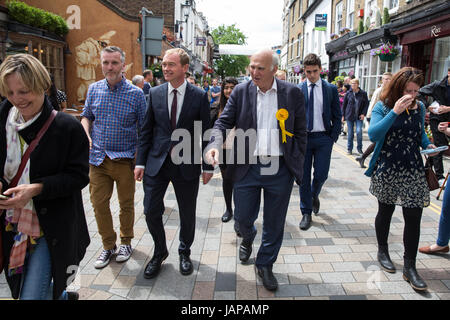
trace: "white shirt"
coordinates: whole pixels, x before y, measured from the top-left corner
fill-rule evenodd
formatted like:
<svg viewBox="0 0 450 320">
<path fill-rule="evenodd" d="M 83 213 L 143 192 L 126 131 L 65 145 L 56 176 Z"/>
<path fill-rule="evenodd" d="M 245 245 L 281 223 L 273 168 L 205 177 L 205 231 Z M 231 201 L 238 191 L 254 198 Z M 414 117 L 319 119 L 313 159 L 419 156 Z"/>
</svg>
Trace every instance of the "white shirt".
<svg viewBox="0 0 450 320">
<path fill-rule="evenodd" d="M 272 88 L 264 93 L 257 86 L 257 141 L 254 156 L 280 156 L 283 154 L 279 145 L 279 136 L 278 121 L 276 118 L 276 114 L 278 110 L 277 83 L 274 77 Z"/>
<path fill-rule="evenodd" d="M 313 128 L 310 132 L 321 132 L 325 131 L 325 128 L 323 122 L 323 99 L 322 82 L 320 78 L 315 84 L 314 89 L 314 117 Z M 308 99 L 309 99 L 311 91 L 311 83 L 307 78 L 308 95 Z M 308 112 L 308 110 L 305 111 Z"/>
<path fill-rule="evenodd" d="M 177 123 L 181 112 L 181 111 L 183 104 L 187 85 L 187 81 L 185 80 L 182 85 L 181 85 L 177 88 L 173 87 L 169 81 L 168 86 L 168 105 L 169 119 L 171 119 L 171 112 L 172 104 L 174 97 L 174 95 L 173 90 L 176 89 L 177 91 L 177 112 L 176 117 Z"/>
</svg>

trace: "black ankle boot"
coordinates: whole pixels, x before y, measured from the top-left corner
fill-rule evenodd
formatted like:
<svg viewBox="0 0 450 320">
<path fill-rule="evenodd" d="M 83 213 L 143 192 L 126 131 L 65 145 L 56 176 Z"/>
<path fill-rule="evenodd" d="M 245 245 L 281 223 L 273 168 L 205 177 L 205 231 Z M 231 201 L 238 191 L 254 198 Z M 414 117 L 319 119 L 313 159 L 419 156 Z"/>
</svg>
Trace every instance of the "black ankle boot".
<svg viewBox="0 0 450 320">
<path fill-rule="evenodd" d="M 416 267 L 415 268 L 416 263 L 415 259 L 404 259 L 403 277 L 415 290 L 422 291 L 427 290 L 427 285 L 417 272 Z"/>
<path fill-rule="evenodd" d="M 378 248 L 378 252 L 377 257 L 380 264 L 383 269 L 387 272 L 391 273 L 395 273 L 396 269 L 390 258 L 387 244 L 386 246 L 379 246 Z"/>
</svg>

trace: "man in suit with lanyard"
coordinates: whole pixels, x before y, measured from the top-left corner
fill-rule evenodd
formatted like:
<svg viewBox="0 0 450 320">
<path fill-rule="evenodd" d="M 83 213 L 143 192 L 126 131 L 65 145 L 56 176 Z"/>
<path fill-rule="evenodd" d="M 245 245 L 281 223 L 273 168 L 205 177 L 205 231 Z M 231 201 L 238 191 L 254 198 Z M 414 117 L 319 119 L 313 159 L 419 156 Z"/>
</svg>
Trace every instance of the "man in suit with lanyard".
<svg viewBox="0 0 450 320">
<path fill-rule="evenodd" d="M 300 207 L 303 217 L 300 223 L 300 229 L 305 230 L 310 228 L 312 221 L 312 212 L 318 214 L 320 206 L 319 196 L 321 189 L 328 176 L 333 145 L 337 141 L 341 128 L 341 113 L 338 94 L 336 86 L 330 84 L 320 78 L 320 73 L 322 69 L 320 58 L 314 54 L 308 54 L 303 61 L 305 73 L 307 78 L 300 86 L 306 98 L 306 114 L 308 135 L 303 178 L 300 188 Z M 311 184 L 311 171 L 314 166 L 314 175 Z"/>
<path fill-rule="evenodd" d="M 300 183 L 302 178 L 304 157 L 306 145 L 306 126 L 303 94 L 297 86 L 275 79 L 279 58 L 270 50 L 264 50 L 252 55 L 249 66 L 252 80 L 235 87 L 221 116 L 215 123 L 210 143 L 205 157 L 209 163 L 216 166 L 219 162 L 219 150 L 222 150 L 222 144 L 227 131 L 236 127 L 236 134 L 233 148 L 234 162 L 227 158 L 227 174 L 234 182 L 235 218 L 239 225 L 239 229 L 243 238 L 239 251 L 239 257 L 242 262 L 247 262 L 252 252 L 252 246 L 256 233 L 255 222 L 259 214 L 261 190 L 264 190 L 264 218 L 262 240 L 255 262 L 258 274 L 262 279 L 264 287 L 269 290 L 277 290 L 278 284 L 272 272 L 272 267 L 277 258 L 282 243 L 287 210 L 294 180 Z"/>
<path fill-rule="evenodd" d="M 182 275 L 190 275 L 193 271 L 193 267 L 190 257 L 190 248 L 194 240 L 196 213 L 196 204 L 199 186 L 199 176 L 202 170 L 202 166 L 199 162 L 202 151 L 200 147 L 201 134 L 210 128 L 209 108 L 207 94 L 199 88 L 188 83 L 184 78 L 189 66 L 189 57 L 184 50 L 177 48 L 166 51 L 162 64 L 163 73 L 167 83 L 151 89 L 149 99 L 147 112 L 140 135 L 136 162 L 135 177 L 137 181 L 143 180 L 144 192 L 144 208 L 147 224 L 154 241 L 154 254 L 151 260 L 145 268 L 144 277 L 148 279 L 156 277 L 160 270 L 162 262 L 167 258 L 168 252 L 162 216 L 165 209 L 163 199 L 169 183 L 173 185 L 177 200 L 180 218 L 180 242 L 178 250 L 180 258 L 180 271 Z M 213 175 L 213 167 L 203 163 L 203 184 L 207 184 Z M 201 125 L 202 131 L 194 130 L 195 121 Z M 208 142 L 204 142 L 202 147 L 206 147 Z"/>
</svg>

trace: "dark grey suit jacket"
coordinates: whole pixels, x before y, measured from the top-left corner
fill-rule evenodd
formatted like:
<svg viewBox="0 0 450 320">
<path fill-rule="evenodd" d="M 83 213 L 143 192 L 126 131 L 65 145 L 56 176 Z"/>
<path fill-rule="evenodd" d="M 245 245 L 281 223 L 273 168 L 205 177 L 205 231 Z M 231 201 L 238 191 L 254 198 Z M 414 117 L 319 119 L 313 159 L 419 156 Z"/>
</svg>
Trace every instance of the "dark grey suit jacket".
<svg viewBox="0 0 450 320">
<path fill-rule="evenodd" d="M 136 161 L 136 165 L 145 165 L 145 174 L 152 177 L 156 176 L 160 170 L 170 150 L 181 141 L 171 141 L 172 132 L 168 106 L 168 83 L 150 89 L 150 93 L 148 101 L 148 107 L 144 123 L 139 136 L 139 141 Z M 201 159 L 202 151 L 206 146 L 208 142 L 203 142 L 201 149 L 199 144 L 200 134 L 204 134 L 210 127 L 210 108 L 207 95 L 204 91 L 188 83 L 186 89 L 182 110 L 177 123 L 177 129 L 184 129 L 189 135 L 191 150 L 188 150 L 190 154 L 188 163 L 184 163 L 180 164 L 180 171 L 185 180 L 192 180 L 199 176 L 201 172 Z M 203 162 L 203 170 L 213 170 L 213 167 Z M 201 124 L 201 130 L 194 131 L 194 122 Z"/>
<path fill-rule="evenodd" d="M 285 123 L 286 130 L 295 135 L 292 137 L 287 136 L 287 142 L 282 144 L 282 137 L 280 129 L 279 139 L 285 162 L 289 170 L 293 175 L 297 183 L 300 184 L 303 176 L 303 168 L 307 139 L 304 96 L 300 88 L 292 84 L 282 81 L 276 79 L 277 83 L 277 87 L 278 109 L 284 108 L 288 111 L 289 116 Z M 253 81 L 249 81 L 235 87 L 222 114 L 215 123 L 209 146 L 222 150 L 222 142 L 228 130 L 234 128 L 246 131 L 250 129 L 257 129 L 257 88 Z M 227 161 L 227 177 L 236 182 L 242 179 L 246 174 L 249 168 L 249 165 L 255 161 L 252 157 L 256 146 L 256 141 L 251 139 L 245 139 L 245 162 L 242 164 L 237 163 L 239 149 L 237 147 L 237 140 L 235 137 L 233 146 L 234 160 L 231 164 Z"/>
</svg>

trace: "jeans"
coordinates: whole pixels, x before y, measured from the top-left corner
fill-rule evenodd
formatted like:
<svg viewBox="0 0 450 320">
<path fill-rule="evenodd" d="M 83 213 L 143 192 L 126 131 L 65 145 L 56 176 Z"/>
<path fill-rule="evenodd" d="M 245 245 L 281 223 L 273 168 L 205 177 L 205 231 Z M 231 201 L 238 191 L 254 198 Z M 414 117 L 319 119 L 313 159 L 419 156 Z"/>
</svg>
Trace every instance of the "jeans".
<svg viewBox="0 0 450 320">
<path fill-rule="evenodd" d="M 445 188 L 444 196 L 443 198 L 442 209 L 440 218 L 438 235 L 437 244 L 438 245 L 443 247 L 448 245 L 450 237 L 450 186 Z"/>
<path fill-rule="evenodd" d="M 53 285 L 51 280 L 52 276 L 51 271 L 51 262 L 49 250 L 45 238 L 43 237 L 37 240 L 37 243 L 32 254 L 27 254 L 24 271 L 23 281 L 20 296 L 20 300 L 52 300 L 53 292 Z M 67 300 L 67 293 L 65 290 L 59 300 Z"/>
<path fill-rule="evenodd" d="M 353 151 L 354 127 L 356 122 L 356 129 L 357 145 L 357 149 L 358 151 L 362 151 L 363 146 L 362 141 L 362 136 L 363 136 L 362 132 L 363 122 L 362 120 L 358 120 L 352 121 L 347 120 L 348 129 L 347 146 L 347 150 L 349 151 Z"/>
</svg>

